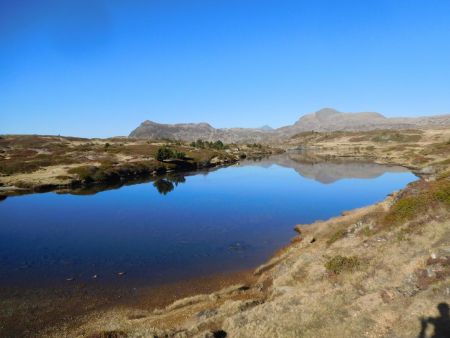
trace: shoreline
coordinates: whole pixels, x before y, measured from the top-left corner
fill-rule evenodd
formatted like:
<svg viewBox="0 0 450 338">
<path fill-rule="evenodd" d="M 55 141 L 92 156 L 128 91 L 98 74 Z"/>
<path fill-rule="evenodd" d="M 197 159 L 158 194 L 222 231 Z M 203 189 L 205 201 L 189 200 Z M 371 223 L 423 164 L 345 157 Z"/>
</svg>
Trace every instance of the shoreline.
<svg viewBox="0 0 450 338">
<path fill-rule="evenodd" d="M 43 183 L 39 185 L 35 185 L 29 188 L 11 187 L 0 187 L 0 202 L 8 197 L 21 196 L 25 195 L 52 192 L 60 194 L 89 195 L 104 191 L 116 189 L 129 185 L 152 182 L 157 180 L 166 178 L 170 175 L 188 176 L 201 173 L 206 173 L 237 164 L 240 162 L 237 159 L 236 161 L 224 163 L 219 163 L 208 166 L 201 167 L 197 169 L 189 168 L 179 168 L 169 169 L 162 167 L 158 170 L 151 172 L 146 171 L 141 173 L 131 173 L 114 179 L 90 182 L 85 182 L 78 180 L 74 180 L 70 183 L 60 184 Z"/>
<path fill-rule="evenodd" d="M 413 167 L 418 179 L 399 191 L 389 194 L 383 201 L 350 211 L 343 211 L 340 216 L 295 227 L 298 232 L 289 244 L 275 252 L 273 256 L 254 270 L 246 284 L 239 276 L 223 289 L 202 291 L 201 282 L 191 289 L 192 294 L 162 303 L 155 307 L 144 303 L 137 311 L 134 304 L 109 307 L 101 311 L 94 311 L 76 321 L 76 325 L 49 328 L 44 335 L 57 337 L 68 334 L 72 336 L 140 335 L 203 337 L 222 331 L 233 337 L 261 336 L 269 331 L 272 336 L 297 337 L 307 332 L 311 336 L 355 336 L 374 337 L 392 335 L 403 337 L 415 335 L 420 329 L 419 316 L 432 315 L 437 303 L 448 299 L 450 271 L 445 264 L 450 263 L 450 217 L 444 200 L 414 207 L 414 214 L 398 223 L 394 217 L 386 226 L 384 219 L 395 211 L 400 202 L 428 194 L 441 184 L 446 192 L 448 166 L 441 164 L 440 154 L 418 165 L 412 164 L 410 157 L 386 156 L 383 149 L 377 149 L 371 158 L 374 163 Z M 353 149 L 343 150 L 336 158 L 370 159 L 367 153 L 356 156 Z M 338 257 L 357 263 L 349 267 L 341 266 L 326 267 Z M 161 286 L 168 291 L 171 286 Z M 320 155 L 329 156 L 326 151 Z"/>
<path fill-rule="evenodd" d="M 290 243 L 276 250 L 264 263 L 244 272 L 228 272 L 162 284 L 156 286 L 140 287 L 139 292 L 135 294 L 123 291 L 126 287 L 118 287 L 114 292 L 114 287 L 108 292 L 108 287 L 103 288 L 99 291 L 94 288 L 90 291 L 91 287 L 83 284 L 56 288 L 60 290 L 66 289 L 69 295 L 73 293 L 64 305 L 68 307 L 67 313 L 71 313 L 73 299 L 78 298 L 77 289 L 85 289 L 79 292 L 90 293 L 88 300 L 92 303 L 90 308 L 79 312 L 71 324 L 75 326 L 90 317 L 92 313 L 103 312 L 113 308 L 125 308 L 130 318 L 140 317 L 139 311 L 144 310 L 148 312 L 166 308 L 175 302 L 191 297 L 195 297 L 219 292 L 224 288 L 238 285 L 238 288 L 255 289 L 258 298 L 265 297 L 261 285 L 268 283 L 257 281 L 260 276 L 271 269 L 285 257 L 285 253 L 300 241 L 301 236 L 294 234 L 297 229 L 295 226 Z M 64 324 L 64 320 L 55 320 L 55 325 L 41 327 L 45 335 L 54 330 L 59 330 L 58 326 Z M 182 172 L 186 174 L 197 174 L 199 170 Z M 225 166 L 218 166 L 208 169 L 215 170 Z M 46 294 L 45 288 L 41 288 L 42 292 L 37 293 Z M 359 209 L 366 209 L 373 206 L 366 206 Z M 51 299 L 51 293 L 45 297 Z M 246 293 L 239 290 L 240 295 Z M 74 326 L 68 330 L 75 330 Z M 233 292 L 233 297 L 237 295 Z M 337 216 L 333 218 L 341 218 Z"/>
<path fill-rule="evenodd" d="M 235 164 L 245 158 L 261 158 L 284 151 L 280 149 L 261 145 L 255 146 L 222 145 L 222 148 L 199 148 L 180 141 L 169 141 L 124 138 L 102 139 L 83 139 L 67 137 L 28 135 L 16 135 L 0 137 L 0 199 L 10 196 L 53 191 L 67 193 L 85 190 L 101 190 L 102 187 L 126 185 L 135 181 L 156 179 L 160 176 L 181 175 L 194 171 L 203 171 Z M 168 158 L 156 159 L 160 149 L 168 151 Z"/>
<path fill-rule="evenodd" d="M 418 233 L 413 222 L 409 231 L 409 222 L 394 229 L 377 229 L 378 220 L 391 212 L 393 206 L 410 194 L 428 190 L 427 186 L 436 181 L 438 170 L 428 173 L 425 166 L 412 166 L 418 179 L 399 191 L 389 194 L 384 200 L 374 204 L 348 211 L 324 221 L 317 221 L 310 224 L 298 225 L 293 229 L 299 233 L 293 236 L 291 243 L 276 251 L 271 258 L 253 270 L 254 281 L 241 290 L 241 285 L 206 294 L 181 299 L 156 311 L 149 311 L 133 326 L 124 314 L 131 309 L 111 309 L 104 317 L 88 319 L 83 327 L 90 332 L 135 332 L 150 332 L 157 335 L 181 333 L 188 337 L 198 337 L 222 331 L 234 337 L 247 337 L 250 333 L 258 335 L 272 331 L 273 336 L 298 337 L 306 328 L 314 336 L 334 335 L 348 337 L 347 326 L 341 318 L 337 323 L 332 317 L 326 320 L 331 324 L 324 327 L 311 326 L 308 321 L 301 325 L 293 316 L 312 312 L 324 318 L 335 312 L 344 308 L 354 313 L 350 318 L 370 317 L 373 322 L 374 335 L 363 334 L 366 329 L 353 322 L 351 335 L 374 337 L 393 331 L 392 326 L 383 327 L 384 309 L 387 305 L 404 307 L 422 304 L 422 311 L 417 316 L 432 310 L 445 293 L 445 284 L 439 284 L 439 280 L 429 279 L 408 297 L 416 296 L 406 303 L 403 294 L 409 294 L 409 288 L 416 288 L 407 276 L 420 276 L 422 266 L 428 257 L 421 245 L 434 247 L 431 252 L 438 252 L 446 242 L 446 231 L 450 231 L 447 213 L 442 208 L 430 215 L 425 213 L 416 217 L 431 219 Z M 335 254 L 340 252 L 358 257 L 362 271 L 338 274 L 327 272 L 324 268 L 331 252 Z M 403 312 L 398 310 L 395 320 L 399 323 L 398 330 L 412 334 L 419 331 L 417 325 L 411 325 L 415 312 L 411 310 L 411 315 L 401 317 Z M 352 309 L 352 303 L 366 302 L 366 297 L 373 297 L 376 307 L 366 306 L 371 311 L 366 314 L 357 309 Z M 376 163 L 401 166 L 411 168 L 408 162 L 379 157 L 372 160 Z M 377 281 L 377 275 L 385 269 L 390 269 L 393 263 L 398 274 L 382 274 L 391 278 L 381 283 Z M 343 299 L 335 298 L 343 287 L 348 295 Z M 207 319 L 199 315 L 211 309 L 215 309 Z M 117 324 L 109 325 L 105 318 L 115 318 Z M 412 246 L 407 244 L 411 240 L 422 244 Z M 436 222 L 442 226 L 436 234 Z M 264 325 L 257 324 L 266 317 Z M 347 159 L 351 156 L 333 156 Z M 363 284 L 368 283 L 370 292 Z M 367 156 L 356 158 L 368 160 Z M 434 285 L 432 290 L 428 285 Z"/>
<path fill-rule="evenodd" d="M 46 336 L 52 332 L 57 331 L 62 327 L 70 331 L 75 329 L 92 315 L 107 311 L 112 308 L 130 309 L 130 317 L 137 319 L 142 311 L 152 311 L 168 306 L 178 300 L 198 295 L 216 292 L 224 288 L 239 284 L 250 285 L 255 279 L 252 270 L 242 270 L 186 279 L 178 281 L 149 286 L 143 286 L 136 289 L 126 285 L 127 281 L 123 281 L 123 285 L 115 285 L 101 286 L 87 285 L 81 282 L 72 282 L 51 287 L 40 287 L 36 289 L 23 286 L 19 287 L 8 287 L 0 286 L 0 298 L 11 308 L 17 307 L 19 313 L 15 316 L 3 321 L 0 328 L 4 335 L 9 336 L 25 335 Z M 70 322 L 66 321 L 70 318 Z"/>
</svg>

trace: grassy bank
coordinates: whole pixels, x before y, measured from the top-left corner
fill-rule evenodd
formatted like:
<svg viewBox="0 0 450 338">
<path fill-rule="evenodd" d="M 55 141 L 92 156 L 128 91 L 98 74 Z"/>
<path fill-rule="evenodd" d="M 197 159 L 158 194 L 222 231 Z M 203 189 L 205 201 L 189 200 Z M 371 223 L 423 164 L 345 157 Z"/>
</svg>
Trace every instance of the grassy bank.
<svg viewBox="0 0 450 338">
<path fill-rule="evenodd" d="M 143 140 L 124 138 L 96 139 L 87 139 L 68 137 L 28 135 L 0 136 L 0 195 L 6 196 L 11 195 L 62 189 L 69 192 L 71 188 L 76 188 L 100 184 L 123 182 L 142 177 L 156 176 L 170 172 L 189 171 L 208 168 L 235 163 L 243 158 L 266 156 L 277 151 L 266 146 L 224 144 L 220 143 L 199 142 L 190 144 L 178 141 L 162 140 Z"/>
<path fill-rule="evenodd" d="M 421 175 L 435 175 L 447 170 L 450 164 L 450 129 L 437 129 L 409 130 L 396 131 L 392 130 L 378 130 L 366 132 L 328 132 L 324 133 L 306 132 L 294 136 L 282 146 L 286 149 L 294 149 L 312 153 L 323 158 L 347 158 L 366 159 L 385 164 L 398 164 L 409 168 Z"/>
</svg>

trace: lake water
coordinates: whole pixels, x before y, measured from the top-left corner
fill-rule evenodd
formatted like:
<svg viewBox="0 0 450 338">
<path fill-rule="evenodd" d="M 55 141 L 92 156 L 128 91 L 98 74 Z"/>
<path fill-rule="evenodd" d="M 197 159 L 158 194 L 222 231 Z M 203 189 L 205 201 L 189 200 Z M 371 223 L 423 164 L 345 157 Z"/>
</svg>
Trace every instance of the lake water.
<svg viewBox="0 0 450 338">
<path fill-rule="evenodd" d="M 153 285 L 222 272 L 253 268 L 267 260 L 275 251 L 288 243 L 295 234 L 292 228 L 299 223 L 306 223 L 335 216 L 346 210 L 371 204 L 384 199 L 387 194 L 404 186 L 417 178 L 403 168 L 364 163 L 336 163 L 326 162 L 314 163 L 297 154 L 284 154 L 257 162 L 248 161 L 237 165 L 208 172 L 171 177 L 152 182 L 130 185 L 89 195 L 58 194 L 53 192 L 8 198 L 0 203 L 0 285 L 6 285 L 66 283 L 66 279 L 90 282 L 93 275 L 98 275 L 97 283 L 113 283 L 119 279 L 138 285 Z M 119 277 L 117 272 L 125 272 L 125 276 Z"/>
</svg>

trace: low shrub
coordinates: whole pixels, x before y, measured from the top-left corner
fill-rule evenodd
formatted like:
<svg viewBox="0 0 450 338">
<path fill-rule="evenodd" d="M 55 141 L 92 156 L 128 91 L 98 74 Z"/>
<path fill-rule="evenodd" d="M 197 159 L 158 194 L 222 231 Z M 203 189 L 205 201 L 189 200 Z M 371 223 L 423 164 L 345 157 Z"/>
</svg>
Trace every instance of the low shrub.
<svg viewBox="0 0 450 338">
<path fill-rule="evenodd" d="M 446 180 L 442 180 L 440 181 L 436 181 L 436 183 L 432 190 L 432 192 L 434 196 L 439 202 L 443 203 L 446 207 L 450 207 L 450 181 Z"/>
<path fill-rule="evenodd" d="M 190 146 L 197 148 L 203 149 L 207 148 L 209 149 L 213 149 L 220 150 L 228 148 L 228 146 L 224 144 L 221 140 L 218 140 L 214 142 L 206 141 L 199 139 L 196 141 L 194 141 L 190 143 Z"/>
<path fill-rule="evenodd" d="M 358 258 L 354 256 L 347 257 L 345 256 L 337 255 L 332 258 L 325 263 L 325 267 L 327 271 L 335 274 L 339 274 L 343 272 L 346 272 L 353 271 L 359 267 L 360 266 L 360 262 Z"/>
<path fill-rule="evenodd" d="M 426 186 L 420 188 L 412 195 L 402 197 L 398 200 L 395 203 L 390 209 L 382 220 L 382 225 L 389 225 L 389 226 L 402 224 L 406 222 L 427 214 L 431 210 L 435 209 L 438 205 L 442 205 L 447 208 L 450 208 L 450 181 L 446 179 L 441 179 L 434 182 L 426 183 Z"/>
<path fill-rule="evenodd" d="M 413 219 L 417 214 L 423 212 L 426 206 L 421 196 L 409 196 L 411 197 L 406 197 L 399 200 L 393 205 L 386 216 L 385 215 L 384 223 L 391 223 L 396 224 Z"/>
<path fill-rule="evenodd" d="M 158 161 L 162 161 L 175 158 L 175 154 L 173 150 L 167 147 L 163 147 L 158 149 L 156 154 L 156 158 Z"/>
</svg>

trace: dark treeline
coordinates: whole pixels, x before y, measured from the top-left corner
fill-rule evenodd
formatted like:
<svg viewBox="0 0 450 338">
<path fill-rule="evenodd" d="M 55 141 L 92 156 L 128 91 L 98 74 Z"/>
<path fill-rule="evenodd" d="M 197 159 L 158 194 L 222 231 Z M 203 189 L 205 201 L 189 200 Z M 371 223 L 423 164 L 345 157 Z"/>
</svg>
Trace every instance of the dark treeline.
<svg viewBox="0 0 450 338">
<path fill-rule="evenodd" d="M 219 140 L 214 142 L 206 141 L 199 139 L 196 141 L 194 141 L 190 144 L 192 147 L 204 149 L 206 148 L 211 149 L 215 149 L 220 150 L 228 148 L 228 146 L 223 143 L 223 142 Z"/>
</svg>

